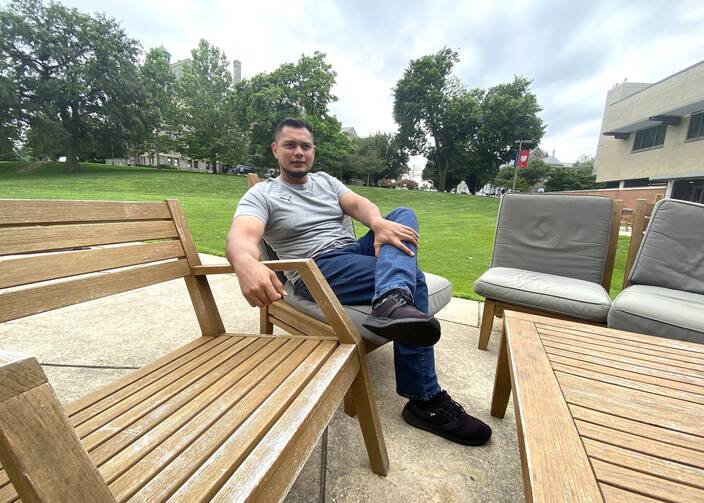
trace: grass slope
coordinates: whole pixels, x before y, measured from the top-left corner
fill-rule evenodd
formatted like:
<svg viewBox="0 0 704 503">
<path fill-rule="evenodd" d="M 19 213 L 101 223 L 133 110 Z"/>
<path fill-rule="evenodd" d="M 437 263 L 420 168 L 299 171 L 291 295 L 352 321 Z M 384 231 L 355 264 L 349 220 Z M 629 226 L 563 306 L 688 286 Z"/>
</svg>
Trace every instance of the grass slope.
<svg viewBox="0 0 704 503">
<path fill-rule="evenodd" d="M 80 174 L 63 174 L 63 163 L 42 163 L 0 162 L 0 198 L 47 199 L 133 200 L 140 201 L 173 198 L 180 200 L 199 251 L 219 255 L 224 255 L 224 241 L 237 203 L 246 190 L 246 179 L 242 177 L 178 171 L 84 163 Z M 452 282 L 455 296 L 476 299 L 482 299 L 471 290 L 474 280 L 485 271 L 489 264 L 498 205 L 498 199 L 463 196 L 452 194 L 354 187 L 355 191 L 377 204 L 384 213 L 398 206 L 410 207 L 418 213 L 421 229 L 420 265 L 423 270 L 444 276 Z M 621 237 L 611 293 L 615 295 L 620 290 L 628 240 Z M 361 235 L 367 230 L 357 223 L 357 235 Z"/>
</svg>

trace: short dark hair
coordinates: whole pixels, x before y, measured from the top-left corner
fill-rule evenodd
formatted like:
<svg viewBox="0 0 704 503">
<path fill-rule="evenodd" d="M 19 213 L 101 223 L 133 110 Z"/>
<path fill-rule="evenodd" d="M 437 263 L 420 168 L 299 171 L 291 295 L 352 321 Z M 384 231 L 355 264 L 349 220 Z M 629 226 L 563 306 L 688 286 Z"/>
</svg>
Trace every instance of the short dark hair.
<svg viewBox="0 0 704 503">
<path fill-rule="evenodd" d="M 279 121 L 275 129 L 274 140 L 278 141 L 284 127 L 290 127 L 298 129 L 304 128 L 310 133 L 313 140 L 314 140 L 314 134 L 312 129 L 310 125 L 303 120 L 289 117 L 286 117 Z"/>
</svg>

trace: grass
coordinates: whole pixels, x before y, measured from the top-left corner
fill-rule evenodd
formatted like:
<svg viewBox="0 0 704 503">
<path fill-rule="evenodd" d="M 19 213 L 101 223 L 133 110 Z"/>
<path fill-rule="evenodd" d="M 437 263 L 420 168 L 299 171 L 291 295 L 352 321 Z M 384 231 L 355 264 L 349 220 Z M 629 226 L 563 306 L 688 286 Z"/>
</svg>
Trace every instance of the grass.
<svg viewBox="0 0 704 503">
<path fill-rule="evenodd" d="M 246 177 L 143 168 L 83 163 L 81 174 L 63 174 L 63 163 L 0 162 L 0 198 L 49 199 L 133 200 L 140 201 L 174 198 L 181 201 L 199 251 L 224 256 L 224 241 L 237 203 L 246 190 Z M 498 203 L 498 199 L 447 194 L 360 187 L 352 187 L 355 191 L 377 204 L 383 213 L 399 206 L 410 207 L 417 212 L 421 227 L 420 265 L 422 269 L 448 278 L 453 284 L 453 295 L 460 297 L 481 300 L 472 290 L 473 281 L 489 267 Z M 615 296 L 620 290 L 629 238 L 620 237 L 611 295 Z M 367 230 L 357 223 L 357 235 L 361 235 Z"/>
</svg>

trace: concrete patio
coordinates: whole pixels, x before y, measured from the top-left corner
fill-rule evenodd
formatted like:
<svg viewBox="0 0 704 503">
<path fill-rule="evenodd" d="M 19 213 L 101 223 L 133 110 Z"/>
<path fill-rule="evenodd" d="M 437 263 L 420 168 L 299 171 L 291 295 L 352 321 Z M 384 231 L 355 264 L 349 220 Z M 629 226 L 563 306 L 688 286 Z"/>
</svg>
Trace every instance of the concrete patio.
<svg viewBox="0 0 704 503">
<path fill-rule="evenodd" d="M 338 410 L 329 426 L 326 473 L 326 502 L 511 502 L 524 500 L 513 407 L 510 403 L 504 420 L 492 418 L 489 411 L 499 336 L 494 332 L 487 352 L 477 350 L 481 305 L 476 302 L 454 298 L 438 315 L 444 334 L 436 347 L 436 365 L 441 385 L 472 414 L 488 422 L 494 430 L 493 439 L 483 447 L 464 447 L 407 426 L 400 413 L 405 401 L 395 393 L 392 346 L 388 345 L 370 354 L 368 359 L 390 459 L 390 473 L 385 479 L 371 472 L 357 421 Z M 183 280 L 170 282 L 2 324 L 0 325 L 1 348 L 33 354 L 39 360 L 61 400 L 70 402 L 198 336 L 199 330 Z M 259 310 L 250 307 L 241 295 L 234 275 L 211 276 L 210 281 L 228 332 L 257 333 Z M 286 500 L 290 502 L 320 501 L 321 447 L 319 443 Z M 201 255 L 205 264 L 223 262 L 223 258 Z"/>
</svg>

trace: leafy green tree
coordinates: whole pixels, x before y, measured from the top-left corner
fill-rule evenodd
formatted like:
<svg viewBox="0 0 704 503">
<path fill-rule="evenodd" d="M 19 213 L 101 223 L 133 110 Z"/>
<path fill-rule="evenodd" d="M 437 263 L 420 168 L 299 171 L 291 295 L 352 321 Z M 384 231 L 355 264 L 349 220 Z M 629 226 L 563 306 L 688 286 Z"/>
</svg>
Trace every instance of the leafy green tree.
<svg viewBox="0 0 704 503">
<path fill-rule="evenodd" d="M 331 93 L 337 75 L 325 59 L 325 54 L 316 52 L 311 56 L 302 55 L 296 63 L 285 63 L 270 73 L 261 73 L 238 83 L 236 87 L 235 98 L 236 115 L 240 128 L 249 132 L 249 157 L 252 164 L 262 167 L 278 167 L 276 161 L 271 153 L 272 133 L 277 123 L 284 117 L 299 117 L 310 123 L 315 133 L 315 140 L 317 148 L 315 168 L 337 173 L 342 169 L 342 163 L 352 147 L 347 137 L 342 133 L 339 121 L 329 113 L 329 105 L 338 99 Z"/>
<path fill-rule="evenodd" d="M 474 94 L 466 90 L 460 81 L 451 75 L 452 68 L 459 59 L 456 52 L 447 47 L 437 53 L 412 60 L 394 89 L 394 119 L 400 125 L 399 138 L 412 154 L 422 154 L 432 160 L 437 172 L 436 186 L 442 191 L 449 189 L 447 178 L 451 159 L 461 157 L 467 150 L 467 146 L 478 125 L 477 120 Z"/>
<path fill-rule="evenodd" d="M 153 48 L 146 54 L 144 63 L 140 68 L 140 75 L 145 94 L 145 125 L 146 133 L 142 151 L 149 153 L 150 157 L 156 160 L 156 166 L 160 165 L 160 152 L 166 152 L 172 149 L 175 123 L 175 105 L 176 79 L 170 67 L 170 54 L 162 48 Z"/>
<path fill-rule="evenodd" d="M 535 95 L 530 89 L 531 81 L 517 75 L 512 82 L 500 84 L 491 88 L 482 95 L 480 100 L 481 116 L 481 124 L 477 132 L 476 143 L 474 147 L 476 168 L 474 177 L 467 181 L 472 193 L 482 186 L 496 174 L 500 166 L 515 159 L 520 140 L 532 140 L 534 145 L 538 144 L 544 133 L 545 126 L 537 114 L 542 110 Z"/>
<path fill-rule="evenodd" d="M 117 132 L 134 136 L 140 132 L 138 113 L 140 109 L 141 91 L 136 64 L 139 51 L 139 43 L 128 37 L 116 20 L 100 15 L 91 16 L 53 2 L 45 6 L 40 0 L 13 0 L 0 11 L 0 59 L 9 62 L 11 76 L 19 94 L 23 120 L 32 128 L 61 130 L 67 171 L 76 172 L 80 170 L 78 159 L 87 150 L 96 150 L 89 140 L 96 130 L 109 128 Z"/>
<path fill-rule="evenodd" d="M 516 190 L 523 192 L 533 191 L 538 184 L 544 181 L 551 171 L 550 167 L 540 160 L 530 160 L 527 168 L 519 169 L 516 179 Z M 515 167 L 511 165 L 505 165 L 500 168 L 498 172 L 491 182 L 495 186 L 506 188 L 512 188 L 515 174 Z"/>
<path fill-rule="evenodd" d="M 207 159 L 215 171 L 219 170 L 218 163 L 229 162 L 242 156 L 246 141 L 245 136 L 235 120 L 233 82 L 226 55 L 219 49 L 202 38 L 197 47 L 192 50 L 192 60 L 183 66 L 183 72 L 176 86 L 177 92 L 178 150 L 195 159 Z"/>
<path fill-rule="evenodd" d="M 398 179 L 408 171 L 408 154 L 399 145 L 395 135 L 379 132 L 367 137 L 356 138 L 352 142 L 355 150 L 346 156 L 342 173 L 345 178 L 355 177 L 366 181 L 371 185 L 375 185 L 381 178 Z"/>
<path fill-rule="evenodd" d="M 19 140 L 20 126 L 20 117 L 19 102 L 17 91 L 9 74 L 9 64 L 0 58 L 0 160 L 14 159 L 16 156 L 15 143 Z"/>
<path fill-rule="evenodd" d="M 573 168 L 552 168 L 545 181 L 545 191 L 552 191 L 581 190 L 589 190 L 605 188 L 605 184 L 596 182 L 596 175 L 592 174 L 592 167 L 593 159 L 588 158 L 577 162 Z"/>
</svg>

